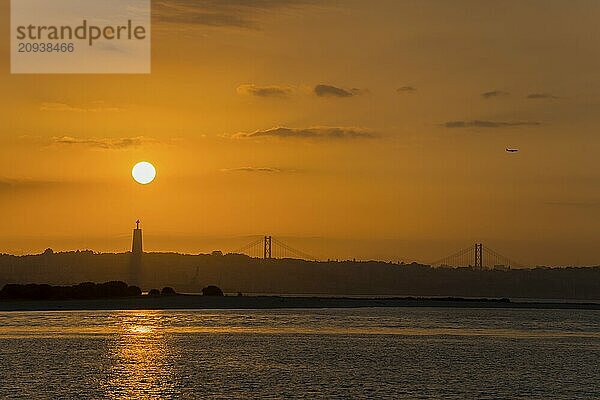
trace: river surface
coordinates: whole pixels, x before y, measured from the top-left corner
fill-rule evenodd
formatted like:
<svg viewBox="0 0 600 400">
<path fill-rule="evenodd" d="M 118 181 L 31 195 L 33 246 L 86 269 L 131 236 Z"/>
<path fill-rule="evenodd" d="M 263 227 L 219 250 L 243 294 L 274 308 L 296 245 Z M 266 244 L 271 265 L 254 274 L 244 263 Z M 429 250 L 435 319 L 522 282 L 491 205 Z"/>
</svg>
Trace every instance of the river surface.
<svg viewBox="0 0 600 400">
<path fill-rule="evenodd" d="M 290 310 L 257 310 L 18 312 L 0 313 L 0 399 L 362 399 L 600 399 L 600 311 L 578 310 L 455 309 L 431 308 L 367 308 L 363 309 Z"/>
</svg>

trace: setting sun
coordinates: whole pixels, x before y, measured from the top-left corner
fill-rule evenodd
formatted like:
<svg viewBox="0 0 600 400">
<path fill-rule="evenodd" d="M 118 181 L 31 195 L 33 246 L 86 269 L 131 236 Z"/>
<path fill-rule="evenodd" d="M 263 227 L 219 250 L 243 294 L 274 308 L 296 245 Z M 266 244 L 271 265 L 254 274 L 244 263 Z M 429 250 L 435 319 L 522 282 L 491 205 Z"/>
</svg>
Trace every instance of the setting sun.
<svg viewBox="0 0 600 400">
<path fill-rule="evenodd" d="M 156 175 L 156 169 L 151 163 L 143 161 L 145 162 L 140 162 L 135 165 L 132 170 L 132 175 L 135 181 L 143 185 L 149 184 L 155 179 Z"/>
</svg>

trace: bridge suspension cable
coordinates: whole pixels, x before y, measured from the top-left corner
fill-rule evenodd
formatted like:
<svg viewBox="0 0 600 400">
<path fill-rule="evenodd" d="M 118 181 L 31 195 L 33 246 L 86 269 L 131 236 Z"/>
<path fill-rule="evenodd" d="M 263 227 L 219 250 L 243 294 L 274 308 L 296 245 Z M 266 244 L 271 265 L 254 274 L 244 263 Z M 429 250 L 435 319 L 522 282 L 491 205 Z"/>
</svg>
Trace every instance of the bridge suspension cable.
<svg viewBox="0 0 600 400">
<path fill-rule="evenodd" d="M 251 257 L 259 257 L 263 249 L 263 237 L 259 237 L 251 242 L 232 252 L 238 254 L 245 254 Z"/>
<path fill-rule="evenodd" d="M 485 247 L 484 250 L 485 257 L 492 260 L 493 266 L 506 266 L 510 268 L 513 267 L 522 269 L 523 265 L 489 248 Z"/>
<path fill-rule="evenodd" d="M 306 260 L 312 261 L 316 261 L 317 259 L 316 257 L 300 250 L 294 248 L 288 245 L 280 240 L 273 238 L 272 240 L 274 245 L 275 255 L 276 258 L 290 258 L 295 257 Z"/>
<path fill-rule="evenodd" d="M 472 254 L 473 249 L 471 246 L 460 250 L 452 254 L 430 263 L 431 266 L 455 266 L 453 267 L 462 266 L 468 266 L 473 263 L 474 257 Z"/>
</svg>

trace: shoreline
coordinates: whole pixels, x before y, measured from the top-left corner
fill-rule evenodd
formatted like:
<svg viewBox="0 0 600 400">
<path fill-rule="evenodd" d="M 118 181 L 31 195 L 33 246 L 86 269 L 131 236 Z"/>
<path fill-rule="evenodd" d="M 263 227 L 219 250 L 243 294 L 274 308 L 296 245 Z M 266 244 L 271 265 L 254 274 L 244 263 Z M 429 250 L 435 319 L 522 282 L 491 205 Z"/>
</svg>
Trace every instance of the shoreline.
<svg viewBox="0 0 600 400">
<path fill-rule="evenodd" d="M 433 298 L 398 297 L 376 298 L 329 297 L 248 296 L 233 296 L 215 297 L 196 295 L 178 295 L 174 296 L 149 297 L 145 296 L 121 298 L 78 300 L 0 300 L 0 312 L 39 311 L 106 311 L 129 310 L 177 310 L 242 309 L 252 310 L 269 309 L 311 309 L 358 308 L 377 307 L 381 308 L 404 307 L 459 308 L 472 308 L 495 309 L 505 308 L 516 309 L 535 309 L 600 310 L 600 303 L 590 302 L 577 303 L 559 302 L 513 302 L 506 299 Z"/>
</svg>

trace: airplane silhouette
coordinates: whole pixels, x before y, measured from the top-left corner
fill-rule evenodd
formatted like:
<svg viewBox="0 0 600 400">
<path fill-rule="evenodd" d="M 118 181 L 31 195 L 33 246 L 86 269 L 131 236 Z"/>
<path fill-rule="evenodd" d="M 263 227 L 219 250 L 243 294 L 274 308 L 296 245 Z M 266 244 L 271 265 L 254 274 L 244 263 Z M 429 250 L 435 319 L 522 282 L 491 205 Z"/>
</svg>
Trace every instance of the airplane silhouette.
<svg viewBox="0 0 600 400">
<path fill-rule="evenodd" d="M 506 148 L 506 152 L 511 153 L 515 153 L 519 151 L 519 149 L 510 148 Z"/>
</svg>

